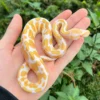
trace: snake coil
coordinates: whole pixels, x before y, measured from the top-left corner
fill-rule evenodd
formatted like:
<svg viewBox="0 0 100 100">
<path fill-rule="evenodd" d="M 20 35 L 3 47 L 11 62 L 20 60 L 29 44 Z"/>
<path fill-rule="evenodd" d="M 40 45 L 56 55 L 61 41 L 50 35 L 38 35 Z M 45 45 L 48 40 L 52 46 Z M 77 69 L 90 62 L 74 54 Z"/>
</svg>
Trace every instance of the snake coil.
<svg viewBox="0 0 100 100">
<path fill-rule="evenodd" d="M 20 68 L 18 74 L 18 81 L 21 87 L 22 88 L 26 91 L 28 92 L 35 93 L 39 92 L 44 90 L 47 84 L 49 76 L 48 72 L 43 61 L 45 60 L 47 61 L 51 61 L 61 57 L 64 55 L 68 47 L 64 38 L 68 38 L 72 40 L 76 40 L 80 38 L 80 36 L 86 37 L 91 33 L 87 30 L 79 29 L 78 28 L 74 28 L 70 30 L 66 29 L 68 28 L 68 26 L 67 22 L 63 19 L 59 19 L 55 21 L 53 25 L 51 25 L 49 21 L 44 18 L 40 18 L 35 18 L 29 21 L 24 28 L 23 33 L 22 31 L 21 41 L 23 54 L 25 58 L 25 62 L 24 63 Z M 39 56 L 39 55 L 36 49 L 35 44 L 35 38 L 38 33 L 41 33 L 42 35 L 42 45 L 43 49 L 47 56 Z M 32 70 L 37 75 L 38 81 L 35 83 L 30 82 L 27 77 L 30 70 Z M 53 35 L 57 43 L 57 48 L 53 47 Z"/>
</svg>

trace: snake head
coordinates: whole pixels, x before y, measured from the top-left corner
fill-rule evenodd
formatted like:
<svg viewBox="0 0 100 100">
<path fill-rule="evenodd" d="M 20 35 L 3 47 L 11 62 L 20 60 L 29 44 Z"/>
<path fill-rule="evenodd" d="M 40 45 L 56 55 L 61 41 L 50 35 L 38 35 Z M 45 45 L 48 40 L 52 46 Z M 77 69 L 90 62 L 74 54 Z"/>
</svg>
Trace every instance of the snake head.
<svg viewBox="0 0 100 100">
<path fill-rule="evenodd" d="M 63 33 L 64 37 L 65 37 L 72 40 L 76 40 L 80 38 L 81 37 L 88 37 L 90 34 L 90 32 L 91 31 L 82 29 L 75 28 L 68 30 L 64 35 Z"/>
</svg>

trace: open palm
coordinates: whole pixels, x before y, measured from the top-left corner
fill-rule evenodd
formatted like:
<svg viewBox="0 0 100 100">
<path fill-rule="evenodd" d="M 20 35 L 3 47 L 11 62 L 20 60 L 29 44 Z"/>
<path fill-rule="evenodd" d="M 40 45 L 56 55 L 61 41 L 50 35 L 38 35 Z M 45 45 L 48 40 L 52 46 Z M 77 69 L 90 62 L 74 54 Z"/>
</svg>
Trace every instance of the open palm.
<svg viewBox="0 0 100 100">
<path fill-rule="evenodd" d="M 40 98 L 52 85 L 55 81 L 61 72 L 68 63 L 72 61 L 72 60 L 79 51 L 85 39 L 81 38 L 80 39 L 75 41 L 67 40 L 66 41 L 66 42 L 69 46 L 68 50 L 67 50 L 65 55 L 61 58 L 58 59 L 58 60 L 50 62 L 45 62 L 45 64 L 49 73 L 49 80 L 47 86 L 44 91 L 40 92 L 36 94 L 27 93 L 21 89 L 19 83 L 18 85 L 17 76 L 19 68 L 23 63 L 24 62 L 24 58 L 21 51 L 21 45 L 20 43 L 14 46 L 15 43 L 21 32 L 22 28 L 22 20 L 20 16 L 21 15 L 16 14 L 12 20 L 9 26 L 8 27 L 6 32 L 2 39 L 0 41 L 0 86 L 2 86 L 12 93 L 13 94 L 20 100 L 36 100 Z M 65 19 L 67 21 L 69 26 L 68 29 L 75 27 L 83 29 L 89 28 L 87 27 L 90 25 L 90 21 L 87 17 L 87 12 L 85 9 L 81 9 L 79 10 L 73 14 L 72 13 L 70 10 L 67 10 L 58 15 L 58 16 L 51 21 L 52 24 L 56 19 L 64 18 L 62 19 Z M 44 55 L 44 53 L 42 49 L 42 45 L 41 43 L 42 39 L 40 34 L 36 36 L 36 47 L 40 55 Z M 28 77 L 30 81 L 35 82 L 37 81 L 37 79 L 34 73 L 30 71 Z M 56 43 L 55 44 L 56 46 Z"/>
</svg>

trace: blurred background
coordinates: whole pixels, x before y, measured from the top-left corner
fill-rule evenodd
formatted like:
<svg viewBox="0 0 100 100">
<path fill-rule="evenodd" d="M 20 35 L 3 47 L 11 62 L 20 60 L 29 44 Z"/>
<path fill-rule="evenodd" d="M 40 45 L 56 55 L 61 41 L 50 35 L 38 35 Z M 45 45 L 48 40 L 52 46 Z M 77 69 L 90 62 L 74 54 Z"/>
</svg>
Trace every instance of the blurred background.
<svg viewBox="0 0 100 100">
<path fill-rule="evenodd" d="M 13 16 L 13 15 L 17 13 L 21 15 L 23 19 L 23 27 L 27 21 L 35 17 L 39 17 L 40 16 L 46 18 L 50 21 L 51 20 L 56 16 L 63 11 L 67 9 L 71 9 L 74 12 L 79 9 L 81 8 L 85 8 L 88 10 L 89 14 L 88 16 L 91 20 L 91 24 L 89 28 L 87 28 L 91 31 L 91 35 L 89 37 L 85 38 L 85 42 L 80 51 L 74 59 L 63 71 L 59 77 L 54 84 L 46 93 L 40 100 L 100 100 L 100 0 L 0 0 L 0 38 L 2 37 L 5 32 L 7 27 Z M 20 36 L 18 40 L 17 42 L 21 41 L 20 40 Z"/>
</svg>

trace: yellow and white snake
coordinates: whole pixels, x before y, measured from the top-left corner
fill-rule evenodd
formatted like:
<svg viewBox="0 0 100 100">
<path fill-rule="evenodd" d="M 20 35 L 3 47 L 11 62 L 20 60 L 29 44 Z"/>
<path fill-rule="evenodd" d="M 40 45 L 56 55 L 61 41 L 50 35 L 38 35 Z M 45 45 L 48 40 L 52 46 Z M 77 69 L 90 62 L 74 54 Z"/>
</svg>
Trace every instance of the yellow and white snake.
<svg viewBox="0 0 100 100">
<path fill-rule="evenodd" d="M 63 56 L 65 53 L 68 47 L 64 38 L 67 38 L 72 40 L 76 40 L 80 38 L 81 36 L 86 37 L 91 33 L 87 30 L 80 29 L 76 28 L 74 28 L 70 30 L 68 30 L 68 26 L 67 22 L 63 19 L 59 19 L 55 21 L 53 25 L 51 25 L 49 21 L 47 19 L 43 18 L 39 17 L 41 18 L 36 18 L 32 19 L 28 22 L 24 28 L 23 33 L 22 31 L 21 41 L 23 54 L 25 58 L 25 62 L 20 68 L 18 74 L 18 81 L 21 87 L 22 88 L 26 91 L 32 93 L 36 93 L 44 90 L 48 82 L 49 75 L 47 70 L 43 61 L 50 61 L 55 60 Z M 44 51 L 47 56 L 39 56 L 39 55 L 36 49 L 35 42 L 35 38 L 38 33 L 41 33 L 42 35 L 42 46 Z M 29 81 L 27 77 L 30 70 L 32 70 L 37 75 L 38 81 L 35 83 L 31 83 L 33 82 Z M 57 43 L 57 45 L 59 47 L 55 48 L 53 45 L 53 35 L 55 39 Z"/>
</svg>

